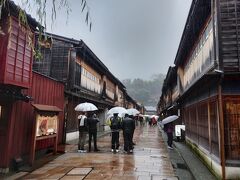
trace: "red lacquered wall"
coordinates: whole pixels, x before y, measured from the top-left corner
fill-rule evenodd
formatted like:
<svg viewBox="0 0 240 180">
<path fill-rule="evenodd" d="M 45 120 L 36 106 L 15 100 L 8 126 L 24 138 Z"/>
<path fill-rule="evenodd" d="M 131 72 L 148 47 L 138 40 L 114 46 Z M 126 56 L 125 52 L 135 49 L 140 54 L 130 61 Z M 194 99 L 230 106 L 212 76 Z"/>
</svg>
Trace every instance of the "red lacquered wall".
<svg viewBox="0 0 240 180">
<path fill-rule="evenodd" d="M 35 133 L 33 128 L 34 116 L 34 110 L 31 103 L 36 104 L 42 104 L 56 106 L 64 111 L 64 84 L 39 74 L 33 72 L 32 87 L 22 93 L 32 96 L 34 100 L 30 103 L 26 103 L 21 101 L 14 103 L 13 106 L 11 116 L 11 124 L 13 124 L 11 136 L 10 141 L 10 158 L 22 156 L 29 155 L 31 146 L 31 141 L 32 133 Z M 60 112 L 58 118 L 59 116 L 58 131 L 58 142 L 61 143 L 63 135 L 64 120 L 63 113 L 64 112 Z M 53 141 L 51 139 L 47 140 L 38 141 L 36 149 L 42 149 L 53 145 Z"/>
</svg>

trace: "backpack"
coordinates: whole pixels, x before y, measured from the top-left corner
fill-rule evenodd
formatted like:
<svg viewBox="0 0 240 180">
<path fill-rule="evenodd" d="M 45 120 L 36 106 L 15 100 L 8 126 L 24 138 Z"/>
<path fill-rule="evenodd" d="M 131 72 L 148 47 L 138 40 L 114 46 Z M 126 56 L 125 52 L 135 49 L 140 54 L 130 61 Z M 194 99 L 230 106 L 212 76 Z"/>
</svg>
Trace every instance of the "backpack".
<svg viewBox="0 0 240 180">
<path fill-rule="evenodd" d="M 111 129 L 119 129 L 119 118 L 114 118 L 114 116 L 111 120 Z"/>
</svg>

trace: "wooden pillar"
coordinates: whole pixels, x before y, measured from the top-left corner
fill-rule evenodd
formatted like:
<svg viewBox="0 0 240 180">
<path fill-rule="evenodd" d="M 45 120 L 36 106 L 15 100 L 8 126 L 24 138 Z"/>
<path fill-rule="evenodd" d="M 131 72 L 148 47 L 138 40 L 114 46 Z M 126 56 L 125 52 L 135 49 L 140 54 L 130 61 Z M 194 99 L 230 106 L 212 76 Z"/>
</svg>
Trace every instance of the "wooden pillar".
<svg viewBox="0 0 240 180">
<path fill-rule="evenodd" d="M 225 145 L 224 138 L 224 123 L 223 108 L 222 91 L 222 78 L 223 78 L 221 75 L 220 80 L 218 84 L 218 107 L 219 119 L 218 117 L 219 123 L 219 136 L 220 134 L 219 140 L 220 144 L 219 148 L 220 152 L 220 156 L 222 171 L 222 179 L 225 180 L 225 148 L 224 143 Z"/>
<path fill-rule="evenodd" d="M 5 106 L 7 113 L 7 117 L 6 117 L 8 122 L 6 123 L 8 123 L 6 127 L 7 129 L 7 133 L 5 137 L 6 142 L 5 146 L 0 148 L 4 148 L 5 155 L 3 157 L 3 162 L 2 160 L 1 164 L 4 168 L 4 173 L 8 173 L 9 171 L 10 162 L 12 150 L 10 149 L 15 147 L 12 147 L 13 142 L 14 130 L 15 119 L 13 114 L 15 109 L 12 108 L 16 108 L 15 107 L 13 103 L 14 102 L 5 102 L 10 104 Z"/>
<path fill-rule="evenodd" d="M 210 104 L 209 99 L 207 104 L 208 112 L 208 127 L 209 141 L 209 152 L 212 153 L 212 149 L 211 138 L 211 115 Z"/>
<path fill-rule="evenodd" d="M 32 167 L 35 157 L 36 141 L 36 125 L 37 127 L 36 121 L 36 117 L 37 115 L 35 111 L 34 114 L 33 125 L 32 132 L 31 143 L 30 152 L 29 163 Z"/>
<path fill-rule="evenodd" d="M 212 9 L 213 25 L 214 45 L 214 55 L 215 67 L 217 67 L 217 69 L 222 70 L 223 68 L 222 52 L 221 41 L 221 31 L 220 12 L 220 1 L 218 0 L 212 0 L 211 3 Z M 218 116 L 218 120 L 219 140 L 219 145 L 220 157 L 222 169 L 222 179 L 225 180 L 225 160 L 224 133 L 224 123 L 223 110 L 222 91 L 222 82 L 224 74 L 221 74 L 219 78 L 218 87 Z"/>
<path fill-rule="evenodd" d="M 196 117 L 195 115 L 196 121 L 196 126 L 197 130 L 196 128 L 197 134 L 197 138 L 196 136 L 197 140 L 197 145 L 199 145 L 199 121 L 198 108 L 198 104 L 199 106 L 198 102 L 196 105 L 195 103 L 195 107 Z"/>
</svg>

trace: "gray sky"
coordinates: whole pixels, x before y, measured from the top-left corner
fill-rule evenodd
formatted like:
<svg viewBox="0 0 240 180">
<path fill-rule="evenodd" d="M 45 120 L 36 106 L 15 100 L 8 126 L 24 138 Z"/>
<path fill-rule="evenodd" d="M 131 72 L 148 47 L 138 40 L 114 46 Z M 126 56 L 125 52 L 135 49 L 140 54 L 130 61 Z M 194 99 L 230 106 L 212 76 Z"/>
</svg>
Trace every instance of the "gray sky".
<svg viewBox="0 0 240 180">
<path fill-rule="evenodd" d="M 90 8 L 90 12 L 93 24 L 92 31 L 89 33 L 89 28 L 85 23 L 85 14 L 81 13 L 80 0 L 69 0 L 72 11 L 66 25 L 66 13 L 62 11 L 57 11 L 57 19 L 52 29 L 48 27 L 47 31 L 63 36 L 76 39 L 82 39 L 117 78 L 121 79 L 132 78 L 137 78 L 148 79 L 154 74 L 162 73 L 166 74 L 169 66 L 173 64 L 174 60 L 190 6 L 192 0 L 89 0 L 87 1 Z M 49 25 L 51 17 L 49 13 Z"/>
</svg>

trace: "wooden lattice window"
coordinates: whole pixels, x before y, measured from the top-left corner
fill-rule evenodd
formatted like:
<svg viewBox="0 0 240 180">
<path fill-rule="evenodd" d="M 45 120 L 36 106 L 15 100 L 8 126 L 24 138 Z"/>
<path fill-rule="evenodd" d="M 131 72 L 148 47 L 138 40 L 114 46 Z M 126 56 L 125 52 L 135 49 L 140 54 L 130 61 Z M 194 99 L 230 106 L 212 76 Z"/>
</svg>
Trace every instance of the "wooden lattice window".
<svg viewBox="0 0 240 180">
<path fill-rule="evenodd" d="M 224 123 L 225 121 L 224 128 L 225 142 L 226 154 L 226 158 L 230 160 L 240 160 L 240 99 L 234 98 L 232 99 L 228 98 L 230 99 L 226 99 L 224 103 L 225 107 L 224 108 Z"/>
<path fill-rule="evenodd" d="M 186 133 L 187 137 L 191 139 L 196 143 L 198 142 L 198 133 L 196 112 L 196 106 L 192 105 L 194 106 L 188 107 L 185 109 L 185 113 L 184 113 L 186 117 L 186 128 L 187 126 Z"/>
<path fill-rule="evenodd" d="M 218 124 L 217 107 L 217 102 L 215 101 L 211 102 L 210 103 L 210 126 L 211 130 L 210 128 L 211 134 L 211 152 L 218 157 L 219 157 L 219 147 L 218 128 Z"/>
<path fill-rule="evenodd" d="M 199 145 L 203 147 L 208 150 L 209 150 L 209 141 L 208 124 L 208 106 L 206 102 L 204 103 L 202 103 L 197 106 L 197 110 L 198 114 L 197 113 L 198 119 L 198 131 Z"/>
<path fill-rule="evenodd" d="M 75 85 L 79 87 L 81 86 L 81 67 L 76 61 L 75 65 L 76 63 L 75 72 Z"/>
</svg>

